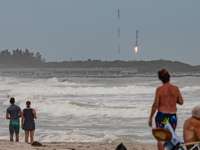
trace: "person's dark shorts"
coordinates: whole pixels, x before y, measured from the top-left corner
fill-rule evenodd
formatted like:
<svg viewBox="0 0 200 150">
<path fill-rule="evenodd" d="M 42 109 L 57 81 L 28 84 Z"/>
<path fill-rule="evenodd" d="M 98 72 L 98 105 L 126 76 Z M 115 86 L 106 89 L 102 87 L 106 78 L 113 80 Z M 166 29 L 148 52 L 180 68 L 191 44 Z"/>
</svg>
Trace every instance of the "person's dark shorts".
<svg viewBox="0 0 200 150">
<path fill-rule="evenodd" d="M 169 122 L 174 130 L 176 129 L 177 123 L 178 118 L 177 118 L 176 114 L 171 114 L 159 112 L 158 111 L 155 119 L 157 129 L 158 128 L 164 128 L 164 127 L 167 121 L 168 122 Z"/>
<path fill-rule="evenodd" d="M 15 135 L 19 134 L 19 125 L 20 127 L 19 121 L 11 121 L 9 125 L 9 130 L 11 135 L 13 135 L 15 132 Z"/>
</svg>

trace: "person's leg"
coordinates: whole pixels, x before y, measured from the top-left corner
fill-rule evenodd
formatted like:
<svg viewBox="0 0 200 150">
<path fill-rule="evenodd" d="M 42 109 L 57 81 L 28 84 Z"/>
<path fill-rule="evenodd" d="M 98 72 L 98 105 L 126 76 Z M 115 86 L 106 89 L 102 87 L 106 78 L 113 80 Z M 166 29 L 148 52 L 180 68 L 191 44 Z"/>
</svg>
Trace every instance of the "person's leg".
<svg viewBox="0 0 200 150">
<path fill-rule="evenodd" d="M 158 150 L 164 150 L 164 147 L 162 145 L 162 141 L 158 141 Z"/>
<path fill-rule="evenodd" d="M 19 142 L 19 134 L 16 134 L 16 142 Z"/>
<path fill-rule="evenodd" d="M 14 127 L 14 131 L 16 136 L 16 140 L 14 141 L 19 142 L 19 130 L 20 126 L 19 128 L 19 122 L 16 122 L 15 126 Z"/>
<path fill-rule="evenodd" d="M 13 141 L 14 128 L 14 125 L 13 127 L 12 122 L 10 122 L 9 127 L 10 137 L 10 141 Z"/>
<path fill-rule="evenodd" d="M 162 122 L 164 118 L 162 117 L 164 117 L 164 113 L 158 112 L 157 113 L 155 118 L 156 128 L 163 128 L 164 126 L 162 123 Z M 160 141 L 159 140 L 157 144 L 158 150 L 164 150 L 163 145 L 162 147 L 162 142 Z"/>
<path fill-rule="evenodd" d="M 31 132 L 30 130 L 30 135 L 31 143 L 35 142 L 34 141 L 34 130 L 32 130 Z"/>
<path fill-rule="evenodd" d="M 29 131 L 27 130 L 25 130 L 25 142 L 28 142 Z"/>
<path fill-rule="evenodd" d="M 13 134 L 10 134 L 10 141 L 13 141 Z"/>
</svg>

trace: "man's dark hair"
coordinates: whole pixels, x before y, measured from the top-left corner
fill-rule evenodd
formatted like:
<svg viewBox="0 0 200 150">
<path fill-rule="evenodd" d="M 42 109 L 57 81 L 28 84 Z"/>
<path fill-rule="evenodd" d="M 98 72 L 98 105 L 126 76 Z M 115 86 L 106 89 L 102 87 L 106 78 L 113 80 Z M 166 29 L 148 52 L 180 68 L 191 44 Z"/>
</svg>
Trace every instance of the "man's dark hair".
<svg viewBox="0 0 200 150">
<path fill-rule="evenodd" d="M 164 83 L 171 81 L 170 80 L 170 75 L 165 69 L 161 69 L 163 70 L 158 71 L 158 76 L 160 80 Z"/>
<path fill-rule="evenodd" d="M 27 107 L 30 107 L 31 103 L 32 102 L 28 101 L 26 103 Z"/>
<path fill-rule="evenodd" d="M 10 103 L 13 104 L 15 103 L 15 99 L 13 98 L 14 97 L 10 98 Z"/>
</svg>

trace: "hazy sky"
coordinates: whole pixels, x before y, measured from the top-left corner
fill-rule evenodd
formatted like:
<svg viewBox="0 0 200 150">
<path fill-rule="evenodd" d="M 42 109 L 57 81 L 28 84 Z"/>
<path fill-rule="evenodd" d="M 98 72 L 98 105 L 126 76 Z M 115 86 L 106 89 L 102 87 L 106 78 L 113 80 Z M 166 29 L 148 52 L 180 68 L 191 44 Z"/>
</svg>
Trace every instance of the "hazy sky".
<svg viewBox="0 0 200 150">
<path fill-rule="evenodd" d="M 109 61 L 118 60 L 118 21 L 117 10 L 120 9 L 120 60 L 156 60 L 160 59 L 183 62 L 192 65 L 200 65 L 200 0 L 0 0 L 0 50 L 8 49 L 11 52 L 17 48 L 23 50 L 27 49 L 31 52 L 39 52 L 46 61 L 59 61 L 79 60 L 85 60 L 89 59 L 96 60 Z M 140 31 L 139 32 L 138 42 L 140 46 L 137 53 L 134 52 L 134 46 L 136 39 L 136 30 Z"/>
</svg>

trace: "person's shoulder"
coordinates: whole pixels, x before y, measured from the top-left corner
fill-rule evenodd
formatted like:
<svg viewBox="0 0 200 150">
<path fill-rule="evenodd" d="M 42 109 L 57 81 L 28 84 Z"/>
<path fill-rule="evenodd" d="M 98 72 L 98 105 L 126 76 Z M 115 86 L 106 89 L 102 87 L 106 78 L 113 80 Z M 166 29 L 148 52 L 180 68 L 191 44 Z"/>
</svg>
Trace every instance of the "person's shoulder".
<svg viewBox="0 0 200 150">
<path fill-rule="evenodd" d="M 21 108 L 17 105 L 14 105 L 19 108 Z"/>
<path fill-rule="evenodd" d="M 157 86 L 156 92 L 157 94 L 162 93 L 163 89 L 163 85 L 158 87 Z"/>
<path fill-rule="evenodd" d="M 191 124 L 196 127 L 200 128 L 200 119 L 199 119 L 192 117 L 191 116 L 192 119 L 190 121 Z"/>
<path fill-rule="evenodd" d="M 166 89 L 166 86 L 164 85 L 160 85 L 162 86 L 157 87 L 156 91 L 159 92 L 161 92 Z"/>
<path fill-rule="evenodd" d="M 197 126 L 200 126 L 200 120 L 193 117 L 191 117 L 187 119 L 184 124 L 190 126 L 195 126 L 193 127 Z"/>
<path fill-rule="evenodd" d="M 9 111 L 11 107 L 10 105 L 7 109 L 7 111 Z"/>
<path fill-rule="evenodd" d="M 12 105 L 15 107 L 21 111 L 21 108 L 17 105 Z"/>
<path fill-rule="evenodd" d="M 179 87 L 173 84 L 169 83 L 169 85 L 177 88 Z"/>
<path fill-rule="evenodd" d="M 179 89 L 178 86 L 172 84 L 168 84 L 170 85 L 170 88 L 178 90 Z"/>
<path fill-rule="evenodd" d="M 186 118 L 185 123 L 187 123 L 191 122 L 193 118 L 191 117 L 187 119 Z"/>
<path fill-rule="evenodd" d="M 184 123 L 184 127 L 188 127 L 192 125 L 193 119 L 191 116 L 190 118 L 186 119 Z"/>
<path fill-rule="evenodd" d="M 7 109 L 11 108 L 12 105 L 10 105 Z"/>
<path fill-rule="evenodd" d="M 163 85 L 156 88 L 158 89 L 155 90 L 159 90 L 163 88 Z"/>
<path fill-rule="evenodd" d="M 11 105 L 6 109 L 12 109 L 13 107 L 13 105 Z"/>
</svg>

